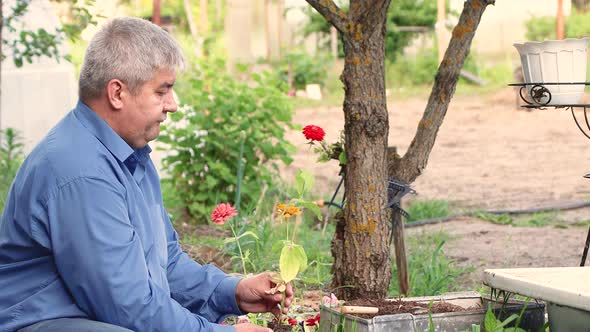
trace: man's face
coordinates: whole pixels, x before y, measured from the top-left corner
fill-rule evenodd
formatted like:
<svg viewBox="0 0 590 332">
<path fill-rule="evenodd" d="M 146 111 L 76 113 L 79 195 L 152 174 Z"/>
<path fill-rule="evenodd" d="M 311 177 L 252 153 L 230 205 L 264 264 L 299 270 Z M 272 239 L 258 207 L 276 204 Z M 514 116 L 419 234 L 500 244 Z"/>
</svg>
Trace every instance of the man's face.
<svg viewBox="0 0 590 332">
<path fill-rule="evenodd" d="M 177 109 L 177 104 L 173 97 L 173 91 L 172 87 L 176 78 L 176 74 L 174 70 L 158 70 L 152 79 L 144 84 L 136 96 L 129 94 L 125 100 L 123 112 L 120 119 L 122 131 L 121 136 L 127 143 L 135 149 L 142 148 L 149 142 L 157 138 L 159 134 L 161 124 L 167 117 L 167 112 L 175 112 Z"/>
</svg>

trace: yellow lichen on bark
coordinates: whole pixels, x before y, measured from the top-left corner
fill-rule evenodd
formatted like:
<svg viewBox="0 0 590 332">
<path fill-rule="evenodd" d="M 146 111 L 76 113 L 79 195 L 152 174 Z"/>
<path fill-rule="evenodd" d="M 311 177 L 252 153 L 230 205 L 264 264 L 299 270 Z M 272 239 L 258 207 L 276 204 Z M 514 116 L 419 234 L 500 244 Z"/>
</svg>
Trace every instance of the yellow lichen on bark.
<svg viewBox="0 0 590 332">
<path fill-rule="evenodd" d="M 462 38 L 467 34 L 473 32 L 473 29 L 465 24 L 458 24 L 453 30 L 453 34 L 452 32 L 453 37 L 461 39 Z"/>
<path fill-rule="evenodd" d="M 482 1 L 470 1 L 473 9 L 476 11 L 480 11 L 482 9 L 483 5 Z"/>
<path fill-rule="evenodd" d="M 419 124 L 419 127 L 424 128 L 426 128 L 432 125 L 432 121 L 433 122 L 431 118 L 428 118 L 421 120 Z"/>
<path fill-rule="evenodd" d="M 350 228 L 351 233 L 355 234 L 359 234 L 363 233 L 368 234 L 373 234 L 375 230 L 376 226 L 376 223 L 374 219 L 370 217 L 367 218 L 367 224 L 358 222 L 351 223 Z"/>
<path fill-rule="evenodd" d="M 354 34 L 354 40 L 357 41 L 362 41 L 363 39 L 362 25 L 359 22 L 356 26 L 356 30 Z"/>
</svg>

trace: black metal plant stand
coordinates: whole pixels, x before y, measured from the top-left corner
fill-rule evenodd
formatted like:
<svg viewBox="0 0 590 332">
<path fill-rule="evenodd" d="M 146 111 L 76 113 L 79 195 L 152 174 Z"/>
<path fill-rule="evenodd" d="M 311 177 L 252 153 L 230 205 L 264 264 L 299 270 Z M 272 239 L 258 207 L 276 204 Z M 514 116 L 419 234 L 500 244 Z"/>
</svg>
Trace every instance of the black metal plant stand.
<svg viewBox="0 0 590 332">
<path fill-rule="evenodd" d="M 409 193 L 412 194 L 416 194 L 416 191 L 407 184 L 403 182 L 393 179 L 388 179 L 387 195 L 388 199 L 387 208 L 391 208 L 394 212 L 391 215 L 391 222 L 394 223 L 394 213 L 398 213 L 407 218 L 409 217 L 409 213 L 401 208 L 400 204 L 402 197 Z M 329 206 L 335 206 L 343 211 L 346 198 L 346 193 L 344 190 L 340 204 L 335 201 L 337 195 L 341 188 L 345 178 L 344 166 L 342 166 L 339 175 L 341 178 L 330 201 L 326 201 L 325 204 Z"/>
<path fill-rule="evenodd" d="M 590 82 L 568 82 L 564 83 L 554 82 L 534 82 L 532 83 L 518 83 L 508 84 L 511 86 L 520 87 L 519 93 L 520 97 L 526 104 L 520 107 L 528 108 L 545 109 L 548 107 L 552 107 L 556 109 L 561 109 L 570 110 L 575 123 L 580 131 L 590 140 L 590 123 L 588 115 L 588 109 L 590 108 L 590 104 L 553 104 L 549 105 L 552 99 L 551 91 L 546 86 L 557 85 L 590 85 Z M 580 266 L 585 266 L 585 264 L 590 245 L 590 226 L 588 232 L 584 247 Z M 583 109 L 584 123 L 587 130 L 585 130 L 578 120 L 574 111 L 576 108 Z M 590 178 L 590 173 L 583 175 L 584 178 Z M 528 93 L 530 99 L 525 98 Z M 530 87 L 530 91 L 526 90 Z"/>
</svg>

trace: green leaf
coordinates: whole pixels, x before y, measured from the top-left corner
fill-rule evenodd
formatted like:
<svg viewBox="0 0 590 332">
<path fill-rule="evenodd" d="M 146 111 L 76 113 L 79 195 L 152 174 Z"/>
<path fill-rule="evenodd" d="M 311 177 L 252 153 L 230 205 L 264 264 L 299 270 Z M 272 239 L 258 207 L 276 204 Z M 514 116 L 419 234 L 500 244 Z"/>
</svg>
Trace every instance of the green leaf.
<svg viewBox="0 0 590 332">
<path fill-rule="evenodd" d="M 486 331 L 488 331 L 492 332 L 496 330 L 497 322 L 497 320 L 494 314 L 491 309 L 491 307 L 489 307 L 486 313 L 484 321 L 484 326 Z"/>
<path fill-rule="evenodd" d="M 346 165 L 347 163 L 347 157 L 345 151 L 342 151 L 339 155 L 338 160 L 339 158 L 339 163 L 342 165 Z"/>
<path fill-rule="evenodd" d="M 502 328 L 519 317 L 518 316 L 517 314 L 512 314 L 502 322 L 499 324 L 498 324 L 496 328 Z"/>
<path fill-rule="evenodd" d="M 305 208 L 309 210 L 314 213 L 314 214 L 321 222 L 323 219 L 323 217 L 321 213 L 320 207 L 314 203 L 305 201 L 300 201 L 299 204 L 300 206 Z"/>
<path fill-rule="evenodd" d="M 232 243 L 235 242 L 245 236 L 251 236 L 258 240 L 259 239 L 257 235 L 251 231 L 247 231 L 236 237 L 226 238 L 223 243 L 226 244 Z"/>
<path fill-rule="evenodd" d="M 280 274 L 282 279 L 286 282 L 290 282 L 292 280 L 296 277 L 298 273 L 304 271 L 307 266 L 307 257 L 304 250 L 301 246 L 293 244 L 289 244 L 284 246 L 281 252 L 279 263 Z"/>
<path fill-rule="evenodd" d="M 308 171 L 304 169 L 300 169 L 297 173 L 295 177 L 295 181 L 296 189 L 300 198 L 304 196 L 302 195 L 309 190 L 314 186 L 315 180 L 312 174 Z"/>
</svg>

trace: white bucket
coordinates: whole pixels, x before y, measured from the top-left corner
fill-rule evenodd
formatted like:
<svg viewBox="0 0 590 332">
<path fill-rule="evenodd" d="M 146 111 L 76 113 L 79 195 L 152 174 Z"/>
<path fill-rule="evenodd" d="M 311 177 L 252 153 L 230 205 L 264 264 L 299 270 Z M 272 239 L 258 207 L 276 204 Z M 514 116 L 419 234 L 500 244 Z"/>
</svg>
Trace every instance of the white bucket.
<svg viewBox="0 0 590 332">
<path fill-rule="evenodd" d="M 590 38 L 584 38 L 580 39 L 550 40 L 542 42 L 534 42 L 516 43 L 514 44 L 520 55 L 524 80 L 525 83 L 561 83 L 586 82 L 587 54 L 587 50 Z M 544 85 L 551 94 L 551 100 L 547 103 L 549 97 L 545 96 L 536 101 L 531 98 L 531 90 L 534 85 L 527 85 L 527 89 L 529 94 L 529 101 L 539 104 L 556 105 L 565 105 L 578 104 L 584 92 L 585 85 L 581 84 L 571 85 Z"/>
</svg>

